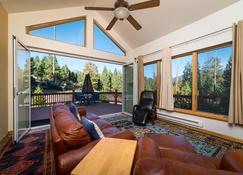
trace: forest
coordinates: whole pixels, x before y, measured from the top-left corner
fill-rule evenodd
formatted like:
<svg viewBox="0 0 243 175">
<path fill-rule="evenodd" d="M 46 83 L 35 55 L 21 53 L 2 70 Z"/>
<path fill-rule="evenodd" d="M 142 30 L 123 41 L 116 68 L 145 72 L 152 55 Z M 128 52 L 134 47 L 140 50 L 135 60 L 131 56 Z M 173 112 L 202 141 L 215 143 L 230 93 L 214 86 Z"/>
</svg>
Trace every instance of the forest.
<svg viewBox="0 0 243 175">
<path fill-rule="evenodd" d="M 120 93 L 122 90 L 122 72 L 116 69 L 112 71 L 105 67 L 101 73 L 98 72 L 98 68 L 96 64 L 89 61 L 86 62 L 83 69 L 79 71 L 74 71 L 76 72 L 70 70 L 67 65 L 61 66 L 60 65 L 55 55 L 49 55 L 42 58 L 37 57 L 31 59 L 31 75 L 32 93 L 37 93 L 51 91 L 72 90 L 76 90 L 78 91 L 82 89 L 83 84 L 85 76 L 88 72 L 90 74 L 91 80 L 95 91 L 104 91 L 106 92 L 118 90 Z"/>
</svg>

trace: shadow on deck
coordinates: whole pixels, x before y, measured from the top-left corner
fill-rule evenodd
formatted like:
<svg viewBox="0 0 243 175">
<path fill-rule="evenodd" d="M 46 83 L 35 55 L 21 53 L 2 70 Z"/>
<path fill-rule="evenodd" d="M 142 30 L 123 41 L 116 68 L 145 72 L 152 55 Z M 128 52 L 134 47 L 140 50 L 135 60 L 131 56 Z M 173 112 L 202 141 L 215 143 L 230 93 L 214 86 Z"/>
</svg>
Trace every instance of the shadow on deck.
<svg viewBox="0 0 243 175">
<path fill-rule="evenodd" d="M 122 105 L 117 104 L 103 103 L 95 103 L 97 104 L 88 105 L 84 106 L 86 109 L 88 113 L 92 113 L 98 115 L 98 116 L 103 115 L 122 112 Z M 31 123 L 32 127 L 37 126 L 48 124 L 49 124 L 49 116 L 51 108 L 52 107 L 35 107 L 31 109 Z"/>
</svg>

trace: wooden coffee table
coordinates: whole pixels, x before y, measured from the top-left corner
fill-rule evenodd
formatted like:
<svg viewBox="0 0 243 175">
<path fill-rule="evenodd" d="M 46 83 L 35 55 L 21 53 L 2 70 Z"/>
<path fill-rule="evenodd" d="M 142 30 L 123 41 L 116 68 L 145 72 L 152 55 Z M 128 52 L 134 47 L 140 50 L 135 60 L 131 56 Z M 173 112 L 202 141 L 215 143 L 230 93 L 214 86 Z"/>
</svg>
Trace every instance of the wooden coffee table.
<svg viewBox="0 0 243 175">
<path fill-rule="evenodd" d="M 133 140 L 129 140 L 112 138 L 103 138 L 86 156 L 74 169 L 71 173 L 71 175 L 130 175 L 131 173 L 133 161 L 135 153 L 136 147 L 137 142 Z"/>
</svg>

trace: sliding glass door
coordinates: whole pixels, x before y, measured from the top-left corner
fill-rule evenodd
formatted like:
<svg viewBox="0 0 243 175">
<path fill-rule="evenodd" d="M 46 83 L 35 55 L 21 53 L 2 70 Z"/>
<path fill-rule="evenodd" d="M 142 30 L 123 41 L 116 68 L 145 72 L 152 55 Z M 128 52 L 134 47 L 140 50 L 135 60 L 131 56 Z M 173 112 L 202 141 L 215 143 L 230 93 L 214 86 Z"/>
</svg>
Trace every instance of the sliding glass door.
<svg viewBox="0 0 243 175">
<path fill-rule="evenodd" d="M 18 41 L 16 37 L 13 37 L 13 42 L 14 50 L 13 54 L 14 56 L 13 60 L 14 60 L 14 110 L 14 142 L 17 142 L 16 143 L 29 131 L 30 127 L 30 73 L 30 53 L 28 49 L 19 41 Z"/>
<path fill-rule="evenodd" d="M 123 68 L 123 77 L 124 81 L 123 86 L 123 112 L 130 113 L 132 113 L 133 103 L 133 64 L 128 64 L 130 65 L 124 65 Z"/>
</svg>

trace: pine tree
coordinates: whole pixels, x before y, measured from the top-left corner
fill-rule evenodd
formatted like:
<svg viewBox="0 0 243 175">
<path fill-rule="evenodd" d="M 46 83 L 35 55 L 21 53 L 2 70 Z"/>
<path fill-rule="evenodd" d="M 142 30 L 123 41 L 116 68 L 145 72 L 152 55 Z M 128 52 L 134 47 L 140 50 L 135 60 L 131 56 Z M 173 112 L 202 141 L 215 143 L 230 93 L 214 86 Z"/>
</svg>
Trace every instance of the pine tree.
<svg viewBox="0 0 243 175">
<path fill-rule="evenodd" d="M 228 94 L 230 94 L 231 79 L 232 63 L 232 57 L 230 57 L 227 64 L 223 74 L 223 78 L 222 87 L 224 88 L 223 93 L 224 96 Z"/>
</svg>

